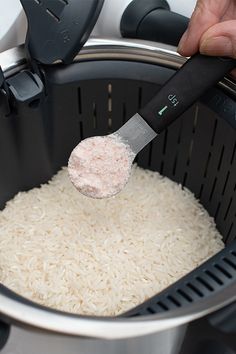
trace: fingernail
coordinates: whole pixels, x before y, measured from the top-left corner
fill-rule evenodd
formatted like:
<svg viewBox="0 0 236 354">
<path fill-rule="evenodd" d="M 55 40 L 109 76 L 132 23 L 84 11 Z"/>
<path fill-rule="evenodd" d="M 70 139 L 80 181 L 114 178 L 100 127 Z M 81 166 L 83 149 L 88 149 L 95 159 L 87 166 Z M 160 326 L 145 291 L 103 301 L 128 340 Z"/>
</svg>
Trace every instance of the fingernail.
<svg viewBox="0 0 236 354">
<path fill-rule="evenodd" d="M 181 39 L 178 45 L 177 52 L 181 53 L 183 51 L 186 39 L 187 39 L 188 34 L 188 30 L 186 30 Z"/>
<path fill-rule="evenodd" d="M 231 40 L 227 37 L 223 36 L 218 36 L 220 37 L 214 37 L 205 39 L 200 45 L 200 51 L 202 54 L 211 55 L 215 55 L 232 56 L 233 54 L 233 49 Z"/>
</svg>

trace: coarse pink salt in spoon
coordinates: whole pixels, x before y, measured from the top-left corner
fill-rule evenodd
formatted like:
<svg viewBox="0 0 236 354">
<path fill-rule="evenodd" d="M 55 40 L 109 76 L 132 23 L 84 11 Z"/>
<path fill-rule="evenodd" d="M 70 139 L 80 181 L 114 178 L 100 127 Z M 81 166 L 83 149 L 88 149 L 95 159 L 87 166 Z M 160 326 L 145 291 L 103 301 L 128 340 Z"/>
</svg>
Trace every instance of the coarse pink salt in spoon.
<svg viewBox="0 0 236 354">
<path fill-rule="evenodd" d="M 71 181 L 78 190 L 85 195 L 94 198 L 104 198 L 113 196 L 119 192 L 125 185 L 128 181 L 131 170 L 131 166 L 135 155 L 129 147 L 121 141 L 121 139 L 115 133 L 107 136 L 97 136 L 83 140 L 72 152 L 69 160 L 68 167 L 69 174 Z"/>
</svg>

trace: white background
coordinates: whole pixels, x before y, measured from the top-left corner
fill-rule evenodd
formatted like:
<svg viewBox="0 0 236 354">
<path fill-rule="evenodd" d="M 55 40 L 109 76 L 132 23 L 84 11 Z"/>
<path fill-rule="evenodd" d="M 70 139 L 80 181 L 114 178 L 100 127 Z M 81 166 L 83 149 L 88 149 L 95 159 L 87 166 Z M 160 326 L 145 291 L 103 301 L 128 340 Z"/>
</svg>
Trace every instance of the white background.
<svg viewBox="0 0 236 354">
<path fill-rule="evenodd" d="M 21 5 L 20 0 L 0 0 L 0 52 L 24 42 L 27 24 Z M 104 37 L 120 37 L 119 25 L 121 17 L 125 9 L 132 0 L 105 0 L 104 6 L 93 32 L 92 35 Z M 196 0 L 168 0 L 171 10 L 190 17 L 194 7 Z M 146 0 L 139 0 L 142 1 Z"/>
</svg>

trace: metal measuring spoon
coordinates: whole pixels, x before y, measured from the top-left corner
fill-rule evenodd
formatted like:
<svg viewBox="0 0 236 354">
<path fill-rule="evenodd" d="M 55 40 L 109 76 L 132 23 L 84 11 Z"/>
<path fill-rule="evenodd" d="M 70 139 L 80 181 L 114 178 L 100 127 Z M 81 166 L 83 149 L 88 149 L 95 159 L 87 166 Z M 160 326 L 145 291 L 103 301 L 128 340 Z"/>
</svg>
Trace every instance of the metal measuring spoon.
<svg viewBox="0 0 236 354">
<path fill-rule="evenodd" d="M 133 161 L 136 155 L 152 140 L 176 119 L 204 93 L 209 88 L 218 82 L 222 77 L 236 66 L 236 60 L 225 58 L 204 56 L 200 54 L 197 54 L 191 58 L 173 75 L 148 104 L 144 107 L 124 124 L 119 130 L 112 134 L 104 137 L 92 137 L 81 142 L 73 151 L 70 157 L 68 167 L 70 177 L 72 182 L 81 193 L 93 198 L 103 198 L 110 197 L 120 192 L 124 187 L 128 181 L 130 174 Z M 117 155 L 114 147 L 114 143 L 117 149 Z M 122 156 L 126 158 L 123 161 Z"/>
</svg>

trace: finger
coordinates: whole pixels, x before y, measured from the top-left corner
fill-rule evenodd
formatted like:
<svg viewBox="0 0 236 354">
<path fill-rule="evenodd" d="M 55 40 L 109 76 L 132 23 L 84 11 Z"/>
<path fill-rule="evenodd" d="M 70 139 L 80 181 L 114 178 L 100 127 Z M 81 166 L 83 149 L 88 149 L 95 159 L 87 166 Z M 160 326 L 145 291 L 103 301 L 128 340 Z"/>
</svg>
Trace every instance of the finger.
<svg viewBox="0 0 236 354">
<path fill-rule="evenodd" d="M 236 69 L 235 69 L 231 71 L 230 75 L 235 81 L 236 79 Z"/>
<path fill-rule="evenodd" d="M 216 56 L 224 56 L 231 57 L 236 59 L 236 20 L 231 20 L 229 21 L 225 21 L 217 24 L 208 29 L 203 35 L 200 40 L 200 51 L 202 54 Z"/>
<path fill-rule="evenodd" d="M 187 30 L 183 36 L 179 44 L 178 51 L 181 55 L 187 56 L 191 56 L 199 50 L 199 45 L 200 39 L 205 31 L 206 31 L 212 26 L 219 22 L 221 18 L 224 14 L 229 4 L 229 0 L 198 0 L 195 9 L 193 13 Z"/>
</svg>

